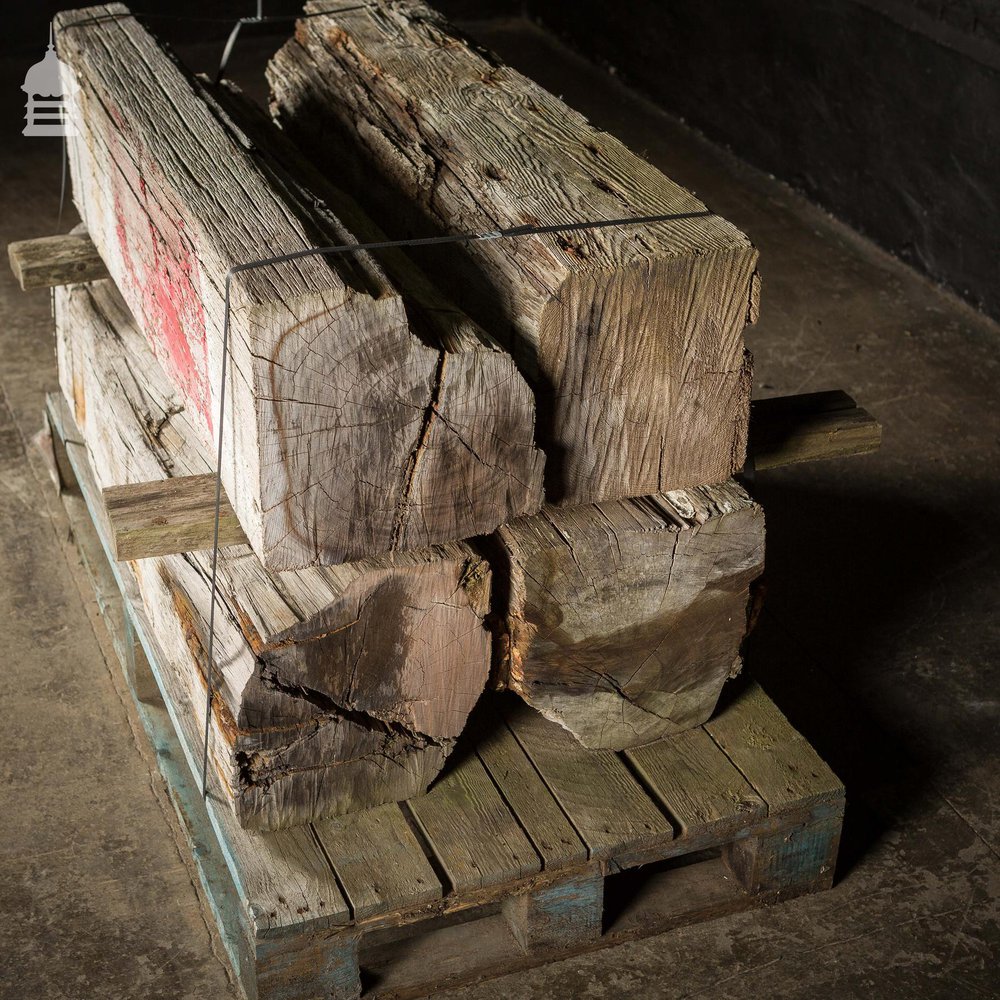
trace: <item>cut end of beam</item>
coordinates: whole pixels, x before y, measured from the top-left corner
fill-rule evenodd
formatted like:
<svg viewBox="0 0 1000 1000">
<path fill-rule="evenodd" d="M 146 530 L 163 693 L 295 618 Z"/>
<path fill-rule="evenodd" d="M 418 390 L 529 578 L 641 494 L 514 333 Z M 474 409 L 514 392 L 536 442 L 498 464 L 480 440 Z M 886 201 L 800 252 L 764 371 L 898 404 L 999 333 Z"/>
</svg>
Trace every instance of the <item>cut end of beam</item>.
<svg viewBox="0 0 1000 1000">
<path fill-rule="evenodd" d="M 110 487 L 102 491 L 116 559 L 123 561 L 212 549 L 214 537 L 216 479 L 213 474 L 171 478 L 167 480 Z M 227 498 L 223 492 L 219 522 L 219 547 L 247 543 L 247 539 Z"/>
<path fill-rule="evenodd" d="M 751 403 L 749 451 L 753 468 L 758 471 L 806 461 L 846 457 L 869 453 L 879 449 L 883 429 L 877 419 L 857 404 L 853 398 L 841 390 L 834 390 L 757 400 Z"/>
<path fill-rule="evenodd" d="M 107 278 L 108 272 L 87 232 L 13 242 L 8 245 L 8 254 L 12 270 L 23 290 L 53 287 L 66 284 L 85 282 Z"/>
</svg>

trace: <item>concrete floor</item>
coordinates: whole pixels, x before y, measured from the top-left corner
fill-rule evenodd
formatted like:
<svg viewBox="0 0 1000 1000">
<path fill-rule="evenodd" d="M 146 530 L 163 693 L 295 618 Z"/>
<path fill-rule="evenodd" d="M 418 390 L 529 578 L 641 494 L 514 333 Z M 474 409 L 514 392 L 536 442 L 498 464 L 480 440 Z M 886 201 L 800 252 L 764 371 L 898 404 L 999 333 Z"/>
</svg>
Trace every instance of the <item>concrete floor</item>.
<svg viewBox="0 0 1000 1000">
<path fill-rule="evenodd" d="M 749 334 L 761 395 L 843 387 L 883 420 L 885 443 L 879 455 L 764 473 L 755 486 L 768 514 L 769 604 L 748 651 L 748 667 L 848 784 L 849 810 L 837 886 L 827 893 L 715 921 L 443 995 L 451 1000 L 537 998 L 924 997 L 1000 997 L 1000 840 L 998 574 L 1000 330 L 774 181 L 748 168 L 522 22 L 479 31 L 502 54 L 634 147 L 749 233 L 761 250 L 762 317 Z M 94 624 L 96 609 L 77 565 L 60 507 L 27 440 L 41 424 L 42 393 L 56 386 L 48 297 L 20 293 L 6 271 L 0 277 L 0 614 L 9 651 L 0 674 L 0 715 L 5 747 L 0 766 L 0 994 L 4 998 L 221 998 L 235 995 L 178 844 L 172 812 Z M 0 72 L 6 141 L 0 151 L 2 242 L 56 233 L 59 180 L 58 142 L 20 137 L 19 83 L 24 65 Z"/>
</svg>

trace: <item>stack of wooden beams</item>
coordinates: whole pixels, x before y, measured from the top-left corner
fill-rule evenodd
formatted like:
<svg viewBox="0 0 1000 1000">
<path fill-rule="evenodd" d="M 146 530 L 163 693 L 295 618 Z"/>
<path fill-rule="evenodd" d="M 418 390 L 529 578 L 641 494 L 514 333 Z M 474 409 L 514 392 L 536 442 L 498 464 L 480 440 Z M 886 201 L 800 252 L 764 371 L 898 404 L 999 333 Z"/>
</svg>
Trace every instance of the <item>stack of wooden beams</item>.
<svg viewBox="0 0 1000 1000">
<path fill-rule="evenodd" d="M 742 337 L 758 306 L 757 253 L 744 234 L 557 99 L 469 42 L 422 3 L 313 4 L 268 69 L 278 127 L 231 88 L 191 77 L 120 4 L 61 13 L 54 24 L 79 136 L 68 140 L 75 202 L 108 278 L 60 288 L 55 298 L 60 379 L 147 611 L 194 705 L 203 704 L 210 669 L 217 689 L 210 716 L 212 763 L 243 825 L 267 830 L 405 798 L 424 791 L 440 770 L 486 687 L 508 687 L 591 748 L 629 748 L 707 721 L 727 677 L 738 671 L 752 583 L 763 569 L 764 514 L 734 477 L 745 465 L 751 365 Z M 523 236 L 452 243 L 432 250 L 303 255 L 311 247 L 519 228 Z M 213 519 L 215 453 L 221 444 L 224 501 L 212 664 L 208 658 L 212 554 L 202 549 Z M 536 232 L 537 228 L 650 216 L 662 221 Z M 299 253 L 292 259 L 241 270 L 246 263 Z"/>
</svg>

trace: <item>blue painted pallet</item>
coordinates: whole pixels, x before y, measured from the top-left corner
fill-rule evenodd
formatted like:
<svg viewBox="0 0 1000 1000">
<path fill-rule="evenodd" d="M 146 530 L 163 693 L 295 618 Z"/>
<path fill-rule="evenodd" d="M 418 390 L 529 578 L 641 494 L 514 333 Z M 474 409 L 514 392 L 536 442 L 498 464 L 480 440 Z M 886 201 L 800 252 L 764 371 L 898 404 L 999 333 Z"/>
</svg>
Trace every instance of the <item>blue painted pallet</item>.
<svg viewBox="0 0 1000 1000">
<path fill-rule="evenodd" d="M 103 606 L 136 707 L 164 778 L 237 980 L 249 1000 L 407 998 L 490 976 L 831 886 L 843 814 L 845 789 L 756 684 L 746 684 L 708 725 L 623 753 L 583 750 L 567 733 L 514 701 L 486 701 L 474 722 L 478 734 L 427 795 L 369 812 L 271 834 L 251 834 L 238 827 L 223 790 L 213 783 L 206 801 L 200 795 L 200 743 L 188 692 L 179 685 L 150 628 L 130 568 L 110 559 L 100 496 L 70 412 L 60 396 L 51 396 L 47 407 L 55 438 L 65 448 L 64 477 L 77 488 L 66 499 L 77 542 L 99 594 L 113 594 Z"/>
</svg>

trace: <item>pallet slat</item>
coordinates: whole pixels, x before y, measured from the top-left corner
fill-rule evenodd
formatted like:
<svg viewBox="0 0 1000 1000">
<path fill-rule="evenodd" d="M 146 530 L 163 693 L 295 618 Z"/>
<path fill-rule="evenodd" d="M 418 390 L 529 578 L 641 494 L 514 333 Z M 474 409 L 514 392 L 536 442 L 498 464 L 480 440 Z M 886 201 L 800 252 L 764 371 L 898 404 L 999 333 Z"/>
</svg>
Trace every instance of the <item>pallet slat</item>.
<svg viewBox="0 0 1000 1000">
<path fill-rule="evenodd" d="M 624 752 L 661 804 L 680 825 L 681 837 L 693 837 L 733 829 L 767 813 L 767 806 L 737 769 L 704 730 L 700 728 Z"/>
<path fill-rule="evenodd" d="M 408 805 L 450 880 L 454 892 L 478 889 L 538 873 L 541 866 L 537 853 L 504 803 L 481 762 L 474 756 L 469 756 L 437 782 L 430 792 L 409 801 Z"/>
<path fill-rule="evenodd" d="M 486 724 L 489 728 L 477 743 L 477 753 L 540 855 L 546 870 L 586 861 L 588 856 L 586 847 L 554 799 L 504 720 L 497 713 L 493 713 Z"/>
<path fill-rule="evenodd" d="M 351 920 L 350 910 L 336 883 L 311 827 L 306 826 L 260 835 L 248 833 L 239 826 L 226 802 L 216 801 L 212 816 L 219 823 L 239 877 L 238 883 L 257 924 L 257 933 L 261 935 L 315 922 L 325 925 L 344 925 Z"/>
<path fill-rule="evenodd" d="M 393 803 L 370 810 L 314 824 L 318 839 L 331 861 L 352 908 L 355 921 L 441 898 L 444 890 L 398 806 Z"/>
<path fill-rule="evenodd" d="M 562 727 L 548 721 L 526 706 L 511 705 L 506 716 L 513 732 L 586 845 L 591 857 L 607 857 L 625 849 L 634 850 L 671 840 L 673 836 L 672 826 L 613 751 L 585 749 Z"/>
<path fill-rule="evenodd" d="M 831 801 L 843 796 L 843 785 L 806 740 L 791 725 L 757 683 L 749 683 L 717 717 L 706 724 L 705 728 L 767 804 L 769 813 Z"/>
</svg>

